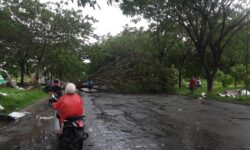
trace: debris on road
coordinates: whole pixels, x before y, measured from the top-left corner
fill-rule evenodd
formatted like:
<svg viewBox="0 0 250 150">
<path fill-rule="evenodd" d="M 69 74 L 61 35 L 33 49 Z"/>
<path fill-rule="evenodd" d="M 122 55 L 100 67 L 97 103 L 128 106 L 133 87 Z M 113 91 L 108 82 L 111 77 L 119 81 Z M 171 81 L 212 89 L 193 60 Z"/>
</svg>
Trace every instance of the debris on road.
<svg viewBox="0 0 250 150">
<path fill-rule="evenodd" d="M 201 93 L 202 97 L 202 98 L 206 98 L 206 93 L 204 92 Z"/>
<path fill-rule="evenodd" d="M 233 97 L 234 98 L 238 96 L 242 96 L 245 95 L 250 96 L 250 92 L 244 89 L 242 90 L 239 89 L 235 90 L 227 90 L 221 93 L 218 94 L 222 97 Z"/>
<path fill-rule="evenodd" d="M 39 117 L 40 120 L 50 120 L 54 118 L 53 116 L 47 116 L 49 117 L 43 116 Z"/>
<path fill-rule="evenodd" d="M 241 90 L 241 95 L 245 95 L 250 96 L 250 91 L 249 91 L 245 89 L 243 90 Z"/>
<path fill-rule="evenodd" d="M 8 115 L 14 118 L 17 119 L 18 119 L 24 116 L 30 112 L 13 112 Z"/>
<path fill-rule="evenodd" d="M 206 99 L 206 94 L 207 93 L 203 92 L 201 93 L 201 97 L 198 98 L 198 99 L 200 103 L 201 101 Z"/>
<path fill-rule="evenodd" d="M 0 92 L 0 95 L 3 96 L 7 96 L 7 94 L 5 93 Z"/>
<path fill-rule="evenodd" d="M 1 112 L 0 117 L 0 121 L 12 121 L 16 119 L 6 114 L 2 114 Z"/>
<path fill-rule="evenodd" d="M 0 106 L 0 110 L 4 110 L 5 109 L 1 104 Z"/>
</svg>

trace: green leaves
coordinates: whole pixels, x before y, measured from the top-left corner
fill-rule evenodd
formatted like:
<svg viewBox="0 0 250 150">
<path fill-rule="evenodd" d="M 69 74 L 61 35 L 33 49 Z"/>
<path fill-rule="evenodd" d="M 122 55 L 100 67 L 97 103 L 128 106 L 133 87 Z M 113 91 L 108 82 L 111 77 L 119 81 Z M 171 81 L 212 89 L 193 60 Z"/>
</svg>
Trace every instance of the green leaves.
<svg viewBox="0 0 250 150">
<path fill-rule="evenodd" d="M 109 36 L 100 43 L 94 46 L 88 51 L 88 55 L 91 60 L 90 69 L 90 78 L 101 84 L 104 84 L 108 87 L 120 92 L 127 92 L 131 93 L 148 92 L 152 93 L 155 92 L 173 92 L 175 88 L 177 74 L 175 69 L 171 68 L 166 68 L 157 60 L 155 56 L 155 52 L 156 48 L 153 42 L 152 37 L 150 33 L 142 30 L 137 30 L 127 27 L 126 27 L 123 32 L 118 35 L 114 37 Z"/>
<path fill-rule="evenodd" d="M 81 73 L 84 65 L 81 59 L 82 50 L 88 39 L 93 33 L 92 24 L 95 20 L 91 17 L 82 15 L 81 11 L 64 9 L 63 10 L 62 5 L 50 4 L 51 5 L 55 5 L 55 10 L 50 10 L 47 4 L 43 4 L 36 0 L 24 0 L 20 1 L 16 0 L 5 0 L 1 3 L 0 16 L 1 17 L 0 24 L 0 53 L 3 58 L 0 63 L 4 61 L 9 62 L 4 67 L 8 67 L 10 70 L 17 69 L 12 66 L 18 66 L 22 74 L 21 81 L 22 83 L 24 74 L 31 74 L 36 73 L 37 75 L 52 72 L 52 76 L 64 78 L 69 77 L 69 74 L 74 74 L 71 79 L 72 79 L 79 73 L 74 73 L 78 71 Z M 67 66 L 65 60 L 70 61 L 71 67 Z M 56 68 L 50 66 L 57 66 Z M 48 68 L 52 69 L 54 70 L 48 70 Z"/>
</svg>

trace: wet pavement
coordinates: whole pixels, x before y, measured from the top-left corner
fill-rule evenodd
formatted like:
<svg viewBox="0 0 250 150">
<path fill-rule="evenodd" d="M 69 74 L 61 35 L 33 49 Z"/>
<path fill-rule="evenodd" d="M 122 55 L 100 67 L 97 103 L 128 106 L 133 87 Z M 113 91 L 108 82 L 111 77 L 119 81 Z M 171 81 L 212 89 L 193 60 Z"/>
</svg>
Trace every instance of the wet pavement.
<svg viewBox="0 0 250 150">
<path fill-rule="evenodd" d="M 250 150 L 250 107 L 241 105 L 218 102 L 214 101 L 200 100 L 188 97 L 172 95 L 127 95 L 108 93 L 93 93 L 91 94 L 84 94 L 86 117 L 86 130 L 89 134 L 89 138 L 84 143 L 83 150 L 178 150 Z M 56 136 L 53 131 L 53 117 L 54 111 L 49 107 L 46 100 L 38 103 L 26 109 L 30 114 L 14 122 L 10 123 L 0 122 L 0 150 L 7 150 L 15 149 L 26 150 L 42 150 L 46 149 L 51 150 L 56 149 L 58 141 Z"/>
</svg>

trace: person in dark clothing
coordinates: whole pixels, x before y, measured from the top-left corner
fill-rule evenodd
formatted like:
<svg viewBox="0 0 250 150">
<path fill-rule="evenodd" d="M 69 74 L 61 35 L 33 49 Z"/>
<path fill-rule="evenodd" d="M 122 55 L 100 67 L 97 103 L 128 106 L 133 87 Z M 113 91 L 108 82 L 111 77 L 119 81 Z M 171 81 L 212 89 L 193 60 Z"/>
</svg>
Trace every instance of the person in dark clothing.
<svg viewBox="0 0 250 150">
<path fill-rule="evenodd" d="M 43 89 L 43 90 L 45 93 L 49 93 L 51 89 L 51 85 L 52 85 L 51 81 L 47 81 L 46 85 Z"/>
<path fill-rule="evenodd" d="M 58 99 L 59 98 L 62 96 L 62 88 L 60 86 L 59 80 L 54 80 L 51 86 L 51 87 L 50 91 L 56 94 Z"/>
</svg>

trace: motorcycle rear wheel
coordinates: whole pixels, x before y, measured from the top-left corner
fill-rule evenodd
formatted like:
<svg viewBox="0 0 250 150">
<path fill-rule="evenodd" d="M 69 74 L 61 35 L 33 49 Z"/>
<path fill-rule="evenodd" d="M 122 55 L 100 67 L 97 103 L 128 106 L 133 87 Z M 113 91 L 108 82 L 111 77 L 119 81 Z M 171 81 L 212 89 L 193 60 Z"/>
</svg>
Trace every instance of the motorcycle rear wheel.
<svg viewBox="0 0 250 150">
<path fill-rule="evenodd" d="M 59 139 L 60 140 L 59 147 L 60 150 L 82 150 L 84 138 L 82 133 L 82 129 L 74 128 L 70 127 L 72 128 L 66 128 L 63 133 Z"/>
</svg>

